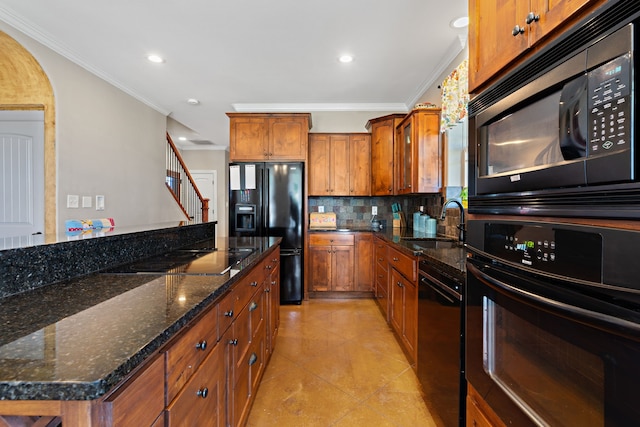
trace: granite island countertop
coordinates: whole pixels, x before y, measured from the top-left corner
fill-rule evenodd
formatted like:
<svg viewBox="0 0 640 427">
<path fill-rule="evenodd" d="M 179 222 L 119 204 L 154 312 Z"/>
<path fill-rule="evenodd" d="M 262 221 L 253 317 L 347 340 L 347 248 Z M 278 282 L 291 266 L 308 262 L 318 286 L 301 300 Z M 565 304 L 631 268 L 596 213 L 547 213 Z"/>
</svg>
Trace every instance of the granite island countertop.
<svg viewBox="0 0 640 427">
<path fill-rule="evenodd" d="M 99 272 L 67 280 L 0 299 L 0 400 L 90 400 L 98 398 L 107 392 L 143 361 L 154 354 L 177 332 L 206 308 L 216 301 L 239 279 L 280 242 L 279 238 L 252 238 L 250 243 L 242 241 L 242 247 L 251 247 L 256 250 L 232 270 L 221 276 L 133 274 L 127 275 L 107 274 Z M 233 238 L 218 240 L 218 248 L 236 244 Z"/>
</svg>

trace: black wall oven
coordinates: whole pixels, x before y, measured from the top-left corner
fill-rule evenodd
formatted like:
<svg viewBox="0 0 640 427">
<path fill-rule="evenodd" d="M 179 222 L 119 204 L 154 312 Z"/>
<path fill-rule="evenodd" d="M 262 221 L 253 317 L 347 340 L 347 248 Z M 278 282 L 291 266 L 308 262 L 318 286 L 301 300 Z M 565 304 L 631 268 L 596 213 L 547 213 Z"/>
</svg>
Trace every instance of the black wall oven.
<svg viewBox="0 0 640 427">
<path fill-rule="evenodd" d="M 469 213 L 496 214 L 518 214 L 571 217 L 636 218 L 640 216 L 640 146 L 637 142 L 638 127 L 635 119 L 638 103 L 634 90 L 640 80 L 636 47 L 640 41 L 640 2 L 610 1 L 593 14 L 558 38 L 555 42 L 471 100 L 469 107 L 469 157 Z"/>
<path fill-rule="evenodd" d="M 469 382 L 508 426 L 627 426 L 640 424 L 640 408 L 637 389 L 640 379 L 640 265 L 637 260 L 637 250 L 640 246 L 640 232 L 551 223 L 505 221 L 497 218 L 492 221 L 473 220 L 469 222 L 466 301 L 466 374 Z"/>
</svg>

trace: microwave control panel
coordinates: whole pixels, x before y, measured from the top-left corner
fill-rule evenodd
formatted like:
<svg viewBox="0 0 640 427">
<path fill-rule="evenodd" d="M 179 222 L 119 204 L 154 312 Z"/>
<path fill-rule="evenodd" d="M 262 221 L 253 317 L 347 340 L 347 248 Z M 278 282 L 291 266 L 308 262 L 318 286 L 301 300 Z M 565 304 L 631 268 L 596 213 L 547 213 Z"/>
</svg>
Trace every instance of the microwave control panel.
<svg viewBox="0 0 640 427">
<path fill-rule="evenodd" d="M 588 156 L 596 156 L 623 150 L 630 149 L 631 127 L 631 61 L 630 54 L 625 54 L 589 72 L 588 77 L 589 139 Z"/>
<path fill-rule="evenodd" d="M 486 223 L 484 233 L 484 244 L 485 252 L 507 261 L 545 272 L 597 282 L 601 281 L 602 263 L 602 236 L 597 233 L 564 229 L 558 226 L 545 224 L 535 225 L 496 223 Z"/>
</svg>

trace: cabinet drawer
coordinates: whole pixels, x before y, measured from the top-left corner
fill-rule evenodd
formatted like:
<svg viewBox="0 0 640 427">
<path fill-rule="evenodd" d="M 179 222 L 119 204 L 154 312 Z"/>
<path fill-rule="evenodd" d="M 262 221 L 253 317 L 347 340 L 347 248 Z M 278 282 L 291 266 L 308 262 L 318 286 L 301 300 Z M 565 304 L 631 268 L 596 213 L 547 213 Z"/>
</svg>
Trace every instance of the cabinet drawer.
<svg viewBox="0 0 640 427">
<path fill-rule="evenodd" d="M 387 244 L 375 237 L 374 242 L 374 256 L 377 264 L 381 265 L 386 271 L 388 262 Z"/>
<path fill-rule="evenodd" d="M 376 263 L 375 277 L 375 281 L 381 284 L 386 283 L 387 283 L 388 279 L 388 272 L 387 268 L 379 263 Z"/>
<path fill-rule="evenodd" d="M 157 357 L 154 361 L 137 373 L 125 384 L 107 398 L 102 406 L 103 420 L 111 420 L 106 424 L 126 427 L 128 426 L 135 427 L 145 425 L 151 425 L 164 410 L 164 357 Z"/>
<path fill-rule="evenodd" d="M 207 311 L 203 316 L 198 318 L 192 327 L 184 333 L 166 349 L 167 380 L 167 403 L 171 402 L 185 384 L 197 369 L 200 364 L 211 351 L 217 341 L 217 310 L 213 308 Z"/>
<path fill-rule="evenodd" d="M 400 252 L 393 248 L 388 248 L 389 264 L 393 267 L 408 279 L 412 281 L 417 281 L 417 261 L 415 257 L 411 257 L 404 254 Z"/>
<path fill-rule="evenodd" d="M 309 245 L 330 246 L 328 245 L 353 246 L 354 244 L 354 235 L 345 233 L 313 233 L 309 235 Z"/>
<path fill-rule="evenodd" d="M 184 387 L 177 397 L 167 408 L 167 426 L 203 426 L 222 427 L 224 423 L 224 400 L 225 392 L 224 387 L 225 383 L 224 354 L 224 345 L 216 345 L 212 351 L 195 374 Z"/>
</svg>

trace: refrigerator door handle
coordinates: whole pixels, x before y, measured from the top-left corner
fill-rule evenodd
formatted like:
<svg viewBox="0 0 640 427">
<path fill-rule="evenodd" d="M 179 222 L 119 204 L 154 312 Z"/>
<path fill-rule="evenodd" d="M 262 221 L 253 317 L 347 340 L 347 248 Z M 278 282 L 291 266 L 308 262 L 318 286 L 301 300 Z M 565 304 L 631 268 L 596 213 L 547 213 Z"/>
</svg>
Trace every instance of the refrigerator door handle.
<svg viewBox="0 0 640 427">
<path fill-rule="evenodd" d="M 262 229 L 265 233 L 263 234 L 268 235 L 269 227 L 269 205 L 268 201 L 270 200 L 270 174 L 269 165 L 265 165 L 262 171 L 263 175 L 264 175 L 263 180 L 264 185 L 263 192 L 263 201 L 262 205 L 263 213 L 263 225 Z"/>
</svg>

